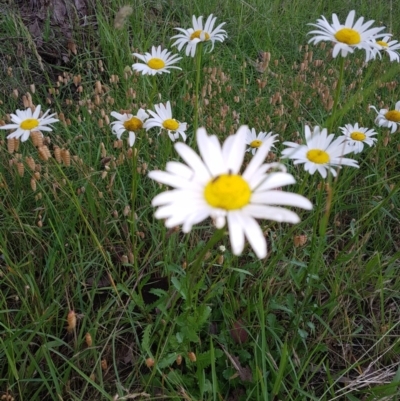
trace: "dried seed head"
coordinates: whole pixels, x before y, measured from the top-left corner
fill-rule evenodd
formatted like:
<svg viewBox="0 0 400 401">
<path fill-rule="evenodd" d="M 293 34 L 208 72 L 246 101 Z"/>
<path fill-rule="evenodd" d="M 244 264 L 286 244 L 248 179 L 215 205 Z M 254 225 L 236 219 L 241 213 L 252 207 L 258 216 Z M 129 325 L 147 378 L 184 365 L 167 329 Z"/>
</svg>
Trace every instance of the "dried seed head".
<svg viewBox="0 0 400 401">
<path fill-rule="evenodd" d="M 32 191 L 34 191 L 35 192 L 37 187 L 36 186 L 36 180 L 33 178 L 31 178 L 30 183 Z"/>
<path fill-rule="evenodd" d="M 188 357 L 191 362 L 196 362 L 197 359 L 195 353 L 193 352 L 188 352 Z"/>
<path fill-rule="evenodd" d="M 48 161 L 50 157 L 51 159 L 51 155 L 50 151 L 47 146 L 41 146 L 38 148 L 39 156 L 42 160 L 47 161 Z"/>
<path fill-rule="evenodd" d="M 43 146 L 43 136 L 41 132 L 37 131 L 32 131 L 30 135 L 33 143 L 35 147 L 39 147 Z"/>
<path fill-rule="evenodd" d="M 155 362 L 153 358 L 147 358 L 145 362 L 147 367 L 150 368 L 154 366 Z"/>
<path fill-rule="evenodd" d="M 67 330 L 70 334 L 71 333 L 75 330 L 77 321 L 76 315 L 74 311 L 72 310 L 68 312 L 67 319 L 67 324 L 68 322 Z"/>
<path fill-rule="evenodd" d="M 65 166 L 69 167 L 71 164 L 71 157 L 70 153 L 68 149 L 61 149 L 61 158 Z"/>
<path fill-rule="evenodd" d="M 307 236 L 305 235 L 295 235 L 293 239 L 295 248 L 296 247 L 303 246 L 307 241 Z"/>
<path fill-rule="evenodd" d="M 62 161 L 61 155 L 61 151 L 60 147 L 56 146 L 55 145 L 53 150 L 54 154 L 54 157 L 58 163 L 61 163 Z"/>
<path fill-rule="evenodd" d="M 93 343 L 91 334 L 88 331 L 85 336 L 85 341 L 88 347 L 91 347 Z"/>
<path fill-rule="evenodd" d="M 24 175 L 24 164 L 22 162 L 17 162 L 16 164 L 18 173 L 22 178 Z"/>
<path fill-rule="evenodd" d="M 182 357 L 179 353 L 176 359 L 176 362 L 178 366 L 181 365 L 182 361 Z"/>
<path fill-rule="evenodd" d="M 106 359 L 102 359 L 101 362 L 101 368 L 103 371 L 107 370 L 108 366 L 107 360 Z"/>
<path fill-rule="evenodd" d="M 33 158 L 34 157 L 28 156 L 26 156 L 25 159 L 26 163 L 31 170 L 34 171 L 35 171 L 35 162 Z"/>
</svg>

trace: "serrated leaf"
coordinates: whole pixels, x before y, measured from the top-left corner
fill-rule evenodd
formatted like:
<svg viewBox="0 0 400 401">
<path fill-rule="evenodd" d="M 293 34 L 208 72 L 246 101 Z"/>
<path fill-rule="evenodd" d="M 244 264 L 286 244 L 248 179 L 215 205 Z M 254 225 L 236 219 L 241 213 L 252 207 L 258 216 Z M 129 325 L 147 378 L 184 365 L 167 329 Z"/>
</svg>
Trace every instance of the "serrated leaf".
<svg viewBox="0 0 400 401">
<path fill-rule="evenodd" d="M 150 339 L 153 326 L 154 325 L 150 324 L 146 326 L 143 332 L 142 340 L 142 344 L 141 344 L 144 351 L 145 351 L 149 354 L 151 354 L 150 349 Z"/>
<path fill-rule="evenodd" d="M 169 354 L 160 360 L 159 360 L 157 364 L 160 369 L 162 369 L 173 364 L 176 360 L 177 356 L 177 353 L 175 352 Z"/>
</svg>

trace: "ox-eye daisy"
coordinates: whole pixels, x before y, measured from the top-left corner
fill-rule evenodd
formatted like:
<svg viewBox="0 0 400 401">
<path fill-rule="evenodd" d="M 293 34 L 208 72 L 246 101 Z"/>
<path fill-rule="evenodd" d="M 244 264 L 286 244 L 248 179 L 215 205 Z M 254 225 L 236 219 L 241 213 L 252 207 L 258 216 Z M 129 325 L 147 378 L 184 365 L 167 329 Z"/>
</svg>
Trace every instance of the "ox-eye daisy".
<svg viewBox="0 0 400 401">
<path fill-rule="evenodd" d="M 129 134 L 129 145 L 131 148 L 134 144 L 136 137 L 135 132 L 143 128 L 143 123 L 149 116 L 143 109 L 139 109 L 139 110 L 136 116 L 126 113 L 122 114 L 112 111 L 114 112 L 109 113 L 118 120 L 113 122 L 110 124 L 113 132 L 117 137 L 120 140 L 122 135 L 127 130 Z"/>
<path fill-rule="evenodd" d="M 381 127 L 386 127 L 391 129 L 391 133 L 395 132 L 400 124 L 400 100 L 395 105 L 395 109 L 393 110 L 383 109 L 377 110 L 375 106 L 369 106 L 376 111 L 378 115 L 375 120 L 376 124 Z"/>
<path fill-rule="evenodd" d="M 31 109 L 29 108 L 24 111 L 22 110 L 16 110 L 16 114 L 11 114 L 11 120 L 14 124 L 7 124 L 0 127 L 0 129 L 17 129 L 6 137 L 10 139 L 13 138 L 21 138 L 21 142 L 26 141 L 29 137 L 31 132 L 36 131 L 52 131 L 52 128 L 47 125 L 60 121 L 53 117 L 55 113 L 48 115 L 50 110 L 48 110 L 39 118 L 41 107 L 42 106 L 38 105 L 33 113 Z"/>
<path fill-rule="evenodd" d="M 347 165 L 353 167 L 359 167 L 356 160 L 342 157 L 346 154 L 352 152 L 352 149 L 346 146 L 345 142 L 346 140 L 344 136 L 334 139 L 334 134 L 328 134 L 326 128 L 321 130 L 317 125 L 312 134 L 309 127 L 305 125 L 305 134 L 306 144 L 301 145 L 293 142 L 284 142 L 283 144 L 289 147 L 282 151 L 283 157 L 287 158 L 294 159 L 294 164 L 305 164 L 305 170 L 312 174 L 318 171 L 324 179 L 327 177 L 327 169 L 331 172 L 334 177 L 337 173 L 333 167 L 339 167 L 342 165 Z"/>
<path fill-rule="evenodd" d="M 185 132 L 187 128 L 187 123 L 182 123 L 178 121 L 172 117 L 172 111 L 170 102 L 168 101 L 165 105 L 161 103 L 154 105 L 155 112 L 148 110 L 148 113 L 154 117 L 150 118 L 145 122 L 144 127 L 147 130 L 154 127 L 159 127 L 162 129 L 166 129 L 170 138 L 173 142 L 181 135 L 184 142 L 186 140 L 186 136 Z"/>
<path fill-rule="evenodd" d="M 396 40 L 390 40 L 390 36 L 388 35 L 379 40 L 376 41 L 376 44 L 380 47 L 376 51 L 386 52 L 389 56 L 389 58 L 391 62 L 395 61 L 399 62 L 400 60 L 400 56 L 398 52 L 397 52 L 400 48 L 400 43 Z"/>
<path fill-rule="evenodd" d="M 353 53 L 354 49 L 364 49 L 366 52 L 366 61 L 376 57 L 375 49 L 380 49 L 376 42 L 377 38 L 386 35 L 384 34 L 376 35 L 385 28 L 379 27 L 368 29 L 373 23 L 373 19 L 364 23 L 364 18 L 360 17 L 354 24 L 355 11 L 353 9 L 348 15 L 344 24 L 341 25 L 336 14 L 332 14 L 332 24 L 329 24 L 326 18 L 322 15 L 322 19 L 318 19 L 316 24 L 308 24 L 318 28 L 319 30 L 310 31 L 309 34 L 316 34 L 308 42 L 316 44 L 322 41 L 329 41 L 334 43 L 333 54 L 334 59 L 340 52 L 342 57 L 346 57 L 348 53 Z"/>
<path fill-rule="evenodd" d="M 246 136 L 246 144 L 250 146 L 246 150 L 254 155 L 256 152 L 262 145 L 267 139 L 272 138 L 274 139 L 272 143 L 274 143 L 278 141 L 274 138 L 276 138 L 277 134 L 273 135 L 272 132 L 266 133 L 261 131 L 258 135 L 253 127 L 252 130 L 248 129 Z"/>
<path fill-rule="evenodd" d="M 187 44 L 185 55 L 194 57 L 196 52 L 196 45 L 201 42 L 206 42 L 210 41 L 212 46 L 210 51 L 212 51 L 214 46 L 215 41 L 223 42 L 227 35 L 225 30 L 221 29 L 225 23 L 222 23 L 213 30 L 216 19 L 212 13 L 207 19 L 203 29 L 203 21 L 202 23 L 203 16 L 196 18 L 193 14 L 192 21 L 194 26 L 188 29 L 174 28 L 182 33 L 173 36 L 171 39 L 177 39 L 172 45 L 177 47 L 179 51 Z"/>
<path fill-rule="evenodd" d="M 365 144 L 370 145 L 368 146 L 373 146 L 377 139 L 371 136 L 378 134 L 372 129 L 364 128 L 359 126 L 357 122 L 354 126 L 351 124 L 345 124 L 345 126 L 340 128 L 343 134 L 346 138 L 346 146 L 350 148 L 355 154 L 360 153 L 363 149 Z"/>
<path fill-rule="evenodd" d="M 147 52 L 143 55 L 137 53 L 133 53 L 133 55 L 143 61 L 145 63 L 136 63 L 132 65 L 133 70 L 139 71 L 144 75 L 148 74 L 153 75 L 160 74 L 165 72 L 170 73 L 169 69 L 173 68 L 181 70 L 181 68 L 173 65 L 182 58 L 171 54 L 167 49 L 161 50 L 161 46 L 155 47 L 153 46 L 150 53 Z"/>
<path fill-rule="evenodd" d="M 277 163 L 262 164 L 273 142 L 273 137 L 265 141 L 241 175 L 240 171 L 245 154 L 247 126 L 241 126 L 237 133 L 228 137 L 221 147 L 216 135 L 208 136 L 204 128 L 197 129 L 197 140 L 200 156 L 184 143 L 175 143 L 175 148 L 186 164 L 174 161 L 166 163 L 166 171 L 151 171 L 148 177 L 174 188 L 156 196 L 151 203 L 158 208 L 154 216 L 159 219 L 166 219 L 165 223 L 168 228 L 183 224 L 182 229 L 186 234 L 195 225 L 210 216 L 218 229 L 223 228 L 227 222 L 233 254 L 238 255 L 243 251 L 246 236 L 257 257 L 264 258 L 267 253 L 266 240 L 256 219 L 267 219 L 283 222 L 296 223 L 300 221 L 298 214 L 277 205 L 301 207 L 309 210 L 313 207 L 309 200 L 300 195 L 275 189 L 295 183 L 293 176 L 285 172 L 284 166 Z M 273 168 L 279 168 L 283 171 L 266 173 Z"/>
</svg>

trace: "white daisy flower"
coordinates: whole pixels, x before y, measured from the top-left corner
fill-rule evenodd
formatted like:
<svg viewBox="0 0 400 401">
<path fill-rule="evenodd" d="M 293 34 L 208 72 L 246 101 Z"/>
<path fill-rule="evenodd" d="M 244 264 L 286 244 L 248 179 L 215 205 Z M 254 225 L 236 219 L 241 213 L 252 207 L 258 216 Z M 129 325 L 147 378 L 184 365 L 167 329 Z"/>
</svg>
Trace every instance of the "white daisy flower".
<svg viewBox="0 0 400 401">
<path fill-rule="evenodd" d="M 318 19 L 316 24 L 308 24 L 318 28 L 319 30 L 310 31 L 309 34 L 316 34 L 308 42 L 316 44 L 322 41 L 329 41 L 334 43 L 333 54 L 334 59 L 340 52 L 342 57 L 346 57 L 348 53 L 353 53 L 354 49 L 364 49 L 366 52 L 366 62 L 377 55 L 374 49 L 380 49 L 376 42 L 377 38 L 387 34 L 377 34 L 385 28 L 381 27 L 367 29 L 373 24 L 373 20 L 364 23 L 364 18 L 360 17 L 354 24 L 355 11 L 351 10 L 347 17 L 344 25 L 340 23 L 336 14 L 332 14 L 332 24 L 329 24 L 325 17 Z"/>
<path fill-rule="evenodd" d="M 378 134 L 372 129 L 365 128 L 361 127 L 360 128 L 357 122 L 354 126 L 350 124 L 345 124 L 345 126 L 340 128 L 343 134 L 346 138 L 346 146 L 350 148 L 352 152 L 356 154 L 362 152 L 365 143 L 366 144 L 372 147 L 377 140 L 378 139 L 371 136 Z"/>
<path fill-rule="evenodd" d="M 313 134 L 308 126 L 305 126 L 305 134 L 306 144 L 301 145 L 293 142 L 284 142 L 283 144 L 289 147 L 281 151 L 284 158 L 294 159 L 294 164 L 305 164 L 305 170 L 312 174 L 318 171 L 324 179 L 327 175 L 328 169 L 334 176 L 338 175 L 333 167 L 339 167 L 342 165 L 347 165 L 353 167 L 359 167 L 356 160 L 342 157 L 346 154 L 352 152 L 352 149 L 346 146 L 345 142 L 346 140 L 344 136 L 334 139 L 334 134 L 328 134 L 326 127 L 321 132 L 320 127 L 315 126 Z"/>
<path fill-rule="evenodd" d="M 245 143 L 249 146 L 246 151 L 251 152 L 254 156 L 258 149 L 267 139 L 271 138 L 275 139 L 277 135 L 277 134 L 273 135 L 272 132 L 266 133 L 261 131 L 258 135 L 253 127 L 251 130 L 249 128 L 246 135 L 246 139 Z M 272 144 L 273 143 L 277 142 L 277 140 L 273 140 Z"/>
<path fill-rule="evenodd" d="M 21 142 L 25 142 L 29 137 L 31 132 L 36 131 L 52 131 L 52 127 L 46 126 L 53 123 L 60 121 L 53 117 L 55 113 L 48 115 L 50 110 L 47 110 L 40 118 L 39 116 L 42 106 L 38 105 L 33 113 L 31 109 L 29 108 L 24 111 L 22 110 L 16 110 L 16 114 L 11 114 L 11 121 L 15 124 L 7 124 L 0 127 L 0 129 L 17 129 L 6 137 L 9 138 L 21 138 Z"/>
<path fill-rule="evenodd" d="M 147 130 L 154 127 L 161 127 L 161 129 L 166 129 L 170 138 L 173 142 L 181 136 L 184 142 L 187 137 L 185 133 L 187 127 L 187 123 L 182 123 L 178 121 L 172 117 L 172 111 L 170 102 L 168 101 L 165 105 L 161 103 L 157 105 L 153 105 L 156 111 L 147 110 L 154 118 L 150 118 L 145 122 L 144 127 Z"/>
<path fill-rule="evenodd" d="M 392 134 L 395 132 L 400 124 L 400 100 L 395 105 L 395 110 L 382 109 L 378 112 L 375 106 L 368 106 L 373 109 L 377 112 L 378 116 L 376 117 L 375 122 L 378 126 L 390 128 Z"/>
<path fill-rule="evenodd" d="M 150 53 L 146 53 L 143 55 L 137 53 L 133 53 L 133 55 L 143 61 L 145 63 L 136 63 L 132 65 L 132 69 L 136 71 L 140 71 L 144 75 L 148 74 L 151 75 L 161 74 L 165 72 L 170 73 L 169 69 L 173 68 L 181 70 L 181 68 L 173 65 L 181 59 L 181 57 L 172 54 L 166 49 L 162 50 L 160 45 L 156 48 L 153 46 Z"/>
<path fill-rule="evenodd" d="M 380 50 L 382 52 L 386 52 L 389 56 L 389 58 L 391 62 L 395 61 L 400 62 L 400 56 L 398 52 L 397 52 L 400 48 L 400 43 L 396 40 L 391 40 L 390 42 L 390 36 L 388 35 L 381 39 L 376 41 L 376 44 L 380 47 L 376 51 Z"/>
<path fill-rule="evenodd" d="M 241 126 L 237 133 L 228 137 L 221 147 L 216 135 L 208 136 L 204 128 L 197 129 L 197 140 L 200 156 L 187 145 L 182 142 L 175 144 L 175 149 L 186 164 L 174 161 L 166 163 L 166 171 L 153 171 L 149 173 L 149 178 L 174 188 L 156 196 L 151 204 L 158 208 L 154 216 L 159 219 L 166 219 L 165 223 L 167 227 L 171 228 L 182 224 L 182 231 L 188 233 L 194 225 L 209 217 L 213 219 L 217 228 L 223 228 L 227 222 L 233 254 L 238 255 L 243 251 L 246 236 L 257 257 L 264 258 L 267 253 L 266 240 L 256 219 L 268 219 L 281 222 L 298 223 L 300 220 L 297 214 L 277 205 L 298 207 L 309 210 L 313 207 L 309 200 L 298 194 L 284 192 L 275 188 L 295 183 L 293 176 L 287 173 L 284 166 L 278 163 L 262 164 L 269 151 L 273 141 L 272 137 L 265 141 L 241 175 L 240 171 L 245 154 L 247 126 Z M 273 168 L 278 168 L 283 171 L 266 173 Z"/>
<path fill-rule="evenodd" d="M 113 111 L 109 114 L 118 120 L 111 123 L 112 132 L 116 135 L 118 139 L 121 139 L 122 134 L 127 130 L 129 134 L 129 146 L 131 147 L 134 145 L 136 137 L 135 132 L 143 128 L 144 122 L 149 116 L 144 110 L 140 108 L 136 116 L 127 113 L 121 114 Z"/>
<path fill-rule="evenodd" d="M 179 52 L 186 44 L 187 46 L 185 52 L 187 56 L 191 55 L 194 58 L 196 50 L 196 45 L 201 42 L 211 41 L 212 46 L 210 51 L 213 51 L 215 41 L 223 42 L 227 36 L 226 30 L 221 29 L 225 23 L 220 24 L 214 30 L 214 25 L 216 21 L 216 16 L 215 18 L 212 13 L 207 19 L 203 29 L 203 21 L 202 23 L 203 15 L 197 18 L 193 15 L 192 19 L 193 27 L 188 29 L 174 28 L 182 33 L 172 37 L 171 39 L 178 39 L 171 46 L 177 46 Z"/>
</svg>

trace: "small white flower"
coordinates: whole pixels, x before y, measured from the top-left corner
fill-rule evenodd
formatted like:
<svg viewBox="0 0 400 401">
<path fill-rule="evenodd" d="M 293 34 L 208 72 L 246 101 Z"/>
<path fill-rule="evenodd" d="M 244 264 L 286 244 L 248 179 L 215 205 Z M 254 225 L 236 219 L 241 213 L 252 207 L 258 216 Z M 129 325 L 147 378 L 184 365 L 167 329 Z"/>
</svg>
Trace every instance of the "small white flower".
<svg viewBox="0 0 400 401">
<path fill-rule="evenodd" d="M 394 40 L 390 41 L 390 36 L 388 35 L 379 40 L 376 41 L 376 43 L 379 47 L 379 49 L 374 50 L 379 53 L 379 51 L 387 53 L 391 62 L 395 61 L 399 62 L 400 60 L 400 56 L 398 52 L 397 52 L 400 48 L 400 43 L 396 40 Z"/>
<path fill-rule="evenodd" d="M 33 113 L 31 109 L 29 108 L 24 111 L 22 110 L 16 110 L 16 114 L 11 114 L 11 121 L 15 124 L 7 124 L 0 127 L 0 129 L 17 129 L 6 137 L 9 138 L 21 138 L 21 142 L 25 142 L 29 137 L 31 132 L 36 131 L 52 131 L 52 127 L 46 126 L 53 123 L 60 121 L 53 117 L 55 113 L 48 115 L 50 110 L 48 110 L 39 118 L 41 107 L 42 106 L 38 105 Z"/>
<path fill-rule="evenodd" d="M 371 136 L 378 134 L 372 129 L 364 128 L 358 126 L 358 122 L 354 126 L 350 124 L 345 124 L 345 126 L 340 128 L 343 134 L 346 138 L 346 145 L 356 154 L 362 152 L 365 143 L 370 146 L 373 146 L 377 139 Z"/>
<path fill-rule="evenodd" d="M 344 136 L 334 139 L 334 134 L 328 134 L 326 127 L 321 132 L 320 127 L 316 126 L 312 135 L 309 127 L 305 125 L 305 134 L 306 144 L 301 145 L 293 142 L 284 142 L 283 144 L 289 147 L 281 151 L 284 158 L 294 159 L 294 164 L 305 164 L 304 169 L 313 175 L 317 170 L 323 178 L 327 177 L 328 169 L 334 176 L 338 175 L 333 167 L 339 167 L 342 165 L 347 165 L 353 167 L 359 167 L 356 160 L 342 157 L 353 150 L 345 145 L 346 140 Z"/>
<path fill-rule="evenodd" d="M 144 127 L 147 130 L 154 127 L 159 127 L 162 129 L 166 129 L 170 138 L 173 142 L 181 136 L 184 142 L 187 137 L 185 133 L 187 127 L 187 123 L 181 123 L 172 117 L 172 112 L 171 105 L 169 100 L 166 105 L 162 104 L 154 105 L 155 111 L 147 110 L 154 118 L 150 118 L 145 122 Z"/>
<path fill-rule="evenodd" d="M 133 53 L 133 55 L 143 61 L 145 63 L 136 63 L 132 65 L 133 70 L 139 71 L 144 75 L 148 74 L 151 75 L 161 74 L 165 72 L 170 73 L 169 69 L 173 68 L 181 70 L 181 68 L 173 65 L 181 59 L 181 57 L 171 54 L 167 49 L 161 50 L 161 45 L 156 48 L 153 46 L 150 53 L 146 53 L 143 55 L 137 53 Z"/>
<path fill-rule="evenodd" d="M 114 112 L 109 113 L 118 120 L 111 123 L 110 125 L 114 134 L 116 135 L 118 139 L 121 139 L 122 134 L 127 130 L 129 134 L 129 146 L 131 147 L 134 145 L 136 137 L 135 132 L 143 128 L 144 121 L 150 116 L 142 109 L 139 110 L 136 116 L 126 113 L 122 114 L 112 111 Z"/>
<path fill-rule="evenodd" d="M 334 59 L 340 52 L 342 57 L 346 57 L 348 53 L 353 53 L 355 49 L 364 49 L 366 52 L 366 61 L 375 58 L 376 54 L 375 49 L 379 49 L 379 45 L 376 42 L 377 38 L 387 34 L 377 34 L 385 27 L 380 27 L 368 29 L 373 23 L 373 19 L 364 23 L 364 18 L 360 17 L 354 24 L 355 12 L 353 9 L 348 15 L 344 24 L 341 25 L 336 14 L 332 14 L 332 24 L 329 24 L 325 17 L 318 19 L 316 24 L 308 24 L 318 28 L 319 30 L 310 31 L 309 34 L 316 34 L 308 42 L 316 44 L 322 41 L 329 41 L 334 43 L 333 54 Z"/>
<path fill-rule="evenodd" d="M 187 145 L 181 142 L 175 143 L 175 149 L 186 164 L 174 161 L 166 163 L 166 171 L 153 171 L 149 173 L 149 178 L 174 188 L 156 196 L 151 204 L 158 208 L 154 215 L 158 219 L 165 219 L 166 226 L 170 228 L 182 224 L 182 231 L 188 233 L 194 225 L 209 217 L 213 219 L 217 228 L 223 228 L 227 222 L 233 254 L 238 255 L 243 251 L 246 236 L 258 258 L 264 258 L 267 253 L 266 240 L 256 219 L 268 219 L 280 222 L 296 223 L 300 221 L 298 214 L 277 205 L 298 207 L 309 210 L 313 207 L 309 200 L 300 195 L 279 190 L 277 188 L 295 183 L 293 176 L 287 173 L 284 166 L 278 163 L 262 164 L 273 142 L 273 138 L 266 140 L 252 159 L 243 173 L 239 173 L 245 155 L 247 126 L 242 126 L 237 133 L 228 137 L 221 147 L 216 135 L 208 136 L 204 128 L 197 129 L 197 143 L 201 157 Z M 279 168 L 283 171 L 266 173 L 273 168 Z"/>
<path fill-rule="evenodd" d="M 226 31 L 220 28 L 226 23 L 222 23 L 213 30 L 216 19 L 212 13 L 207 19 L 203 29 L 203 21 L 202 23 L 203 15 L 197 18 L 193 15 L 192 19 L 193 27 L 188 29 L 174 28 L 182 33 L 172 37 L 171 39 L 178 39 L 171 45 L 177 47 L 179 51 L 187 44 L 185 55 L 194 57 L 196 52 L 196 45 L 201 42 L 206 42 L 210 41 L 212 46 L 210 51 L 213 51 L 215 41 L 223 42 L 227 36 Z"/>
<path fill-rule="evenodd" d="M 278 134 L 272 134 L 272 132 L 266 133 L 261 131 L 258 135 L 253 127 L 252 130 L 248 129 L 246 137 L 246 144 L 249 145 L 249 146 L 246 151 L 251 152 L 254 156 L 257 150 L 257 149 L 261 147 L 264 142 L 268 139 L 271 138 L 275 139 L 277 135 Z M 277 142 L 277 140 L 273 140 L 272 144 L 273 143 Z"/>
<path fill-rule="evenodd" d="M 390 129 L 392 134 L 395 132 L 400 124 L 400 100 L 395 105 L 395 110 L 380 109 L 379 113 L 375 106 L 369 106 L 376 111 L 378 115 L 375 120 L 376 124 L 381 127 L 386 127 Z"/>
</svg>

